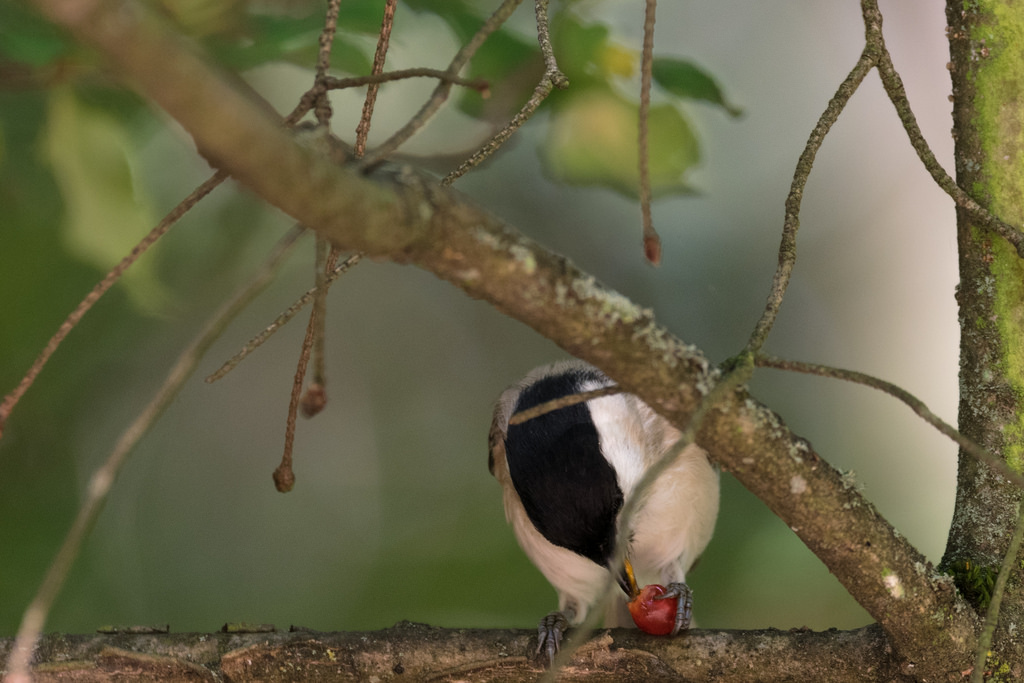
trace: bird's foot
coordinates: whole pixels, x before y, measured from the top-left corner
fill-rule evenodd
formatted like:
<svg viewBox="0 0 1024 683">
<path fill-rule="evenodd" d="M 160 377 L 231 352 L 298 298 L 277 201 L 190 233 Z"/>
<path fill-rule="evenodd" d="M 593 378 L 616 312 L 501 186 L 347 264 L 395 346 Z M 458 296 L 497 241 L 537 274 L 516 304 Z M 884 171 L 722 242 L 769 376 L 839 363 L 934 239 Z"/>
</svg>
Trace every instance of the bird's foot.
<svg viewBox="0 0 1024 683">
<path fill-rule="evenodd" d="M 559 650 L 562 638 L 569 626 L 569 621 L 561 611 L 553 611 L 541 619 L 538 626 L 538 647 L 535 653 L 539 656 L 542 652 L 546 654 L 548 664 L 553 663 L 555 656 Z"/>
<path fill-rule="evenodd" d="M 659 600 L 674 598 L 678 599 L 674 625 L 671 635 L 675 636 L 681 631 L 688 629 L 690 625 L 692 616 L 692 590 L 685 582 L 673 582 L 668 584 L 666 592 L 654 599 Z"/>
</svg>

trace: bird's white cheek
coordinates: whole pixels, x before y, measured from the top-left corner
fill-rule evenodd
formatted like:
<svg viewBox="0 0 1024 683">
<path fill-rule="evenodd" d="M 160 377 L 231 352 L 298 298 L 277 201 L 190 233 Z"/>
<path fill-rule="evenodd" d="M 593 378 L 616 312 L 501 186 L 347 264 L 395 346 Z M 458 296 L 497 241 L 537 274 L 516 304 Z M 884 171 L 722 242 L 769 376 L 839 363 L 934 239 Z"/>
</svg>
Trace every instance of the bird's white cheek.
<svg viewBox="0 0 1024 683">
<path fill-rule="evenodd" d="M 633 489 L 642 476 L 648 464 L 649 456 L 645 453 L 646 441 L 641 415 L 637 410 L 638 401 L 629 401 L 625 396 L 617 395 L 594 400 L 587 404 L 590 411 L 593 423 L 599 434 L 602 452 L 615 471 L 620 489 L 627 494 Z"/>
</svg>

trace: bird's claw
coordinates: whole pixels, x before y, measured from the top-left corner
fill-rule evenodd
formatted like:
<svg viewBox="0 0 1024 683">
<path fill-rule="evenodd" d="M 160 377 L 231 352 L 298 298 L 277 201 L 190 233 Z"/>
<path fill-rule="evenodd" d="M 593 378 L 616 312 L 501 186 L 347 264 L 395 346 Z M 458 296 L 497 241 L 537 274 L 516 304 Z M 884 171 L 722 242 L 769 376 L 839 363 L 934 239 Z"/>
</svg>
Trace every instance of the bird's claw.
<svg viewBox="0 0 1024 683">
<path fill-rule="evenodd" d="M 549 664 L 553 663 L 555 656 L 559 650 L 562 638 L 569 625 L 568 620 L 562 612 L 555 611 L 548 614 L 540 620 L 538 627 L 538 646 L 535 654 L 545 653 Z"/>
<path fill-rule="evenodd" d="M 692 590 L 685 582 L 673 582 L 668 584 L 665 593 L 656 597 L 655 600 L 661 600 L 673 598 L 678 598 L 674 627 L 670 635 L 675 636 L 681 631 L 688 629 L 690 625 L 692 616 Z"/>
</svg>

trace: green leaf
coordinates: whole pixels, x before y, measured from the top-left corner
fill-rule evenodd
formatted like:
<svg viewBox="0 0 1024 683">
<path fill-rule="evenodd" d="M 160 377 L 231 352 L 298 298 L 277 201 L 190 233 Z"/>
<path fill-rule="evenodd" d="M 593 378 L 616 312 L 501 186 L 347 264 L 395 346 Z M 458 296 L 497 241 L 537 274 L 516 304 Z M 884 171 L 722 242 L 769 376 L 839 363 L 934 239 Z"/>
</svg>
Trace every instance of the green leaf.
<svg viewBox="0 0 1024 683">
<path fill-rule="evenodd" d="M 552 20 L 552 41 L 560 69 L 568 77 L 572 89 L 577 91 L 594 87 L 611 88 L 611 78 L 618 76 L 629 76 L 628 51 L 610 39 L 610 28 L 603 23 L 584 23 L 573 11 L 561 11 Z M 627 57 L 625 73 L 623 56 Z"/>
<path fill-rule="evenodd" d="M 11 61 L 23 63 L 38 67 L 48 65 L 67 52 L 71 45 L 53 25 L 23 8 L 20 4 L 0 2 L 0 61 Z"/>
<path fill-rule="evenodd" d="M 63 237 L 68 249 L 85 262 L 106 270 L 117 263 L 155 224 L 154 213 L 146 197 L 137 192 L 131 170 L 135 162 L 135 153 L 127 132 L 119 120 L 105 111 L 85 104 L 68 87 L 54 89 L 50 94 L 44 138 L 44 151 L 65 202 Z M 136 304 L 151 312 L 157 312 L 169 297 L 155 276 L 152 259 L 144 259 L 127 271 L 124 281 Z"/>
<path fill-rule="evenodd" d="M 339 6 L 338 29 L 375 37 L 380 33 L 385 3 L 380 0 L 344 0 Z M 327 6 L 326 2 L 312 4 L 314 16 L 318 16 L 322 29 L 323 21 L 323 9 Z"/>
<path fill-rule="evenodd" d="M 323 27 L 323 17 L 312 14 L 306 17 L 288 17 L 265 15 L 254 15 L 248 19 L 245 35 L 231 41 L 219 40 L 210 42 L 210 48 L 220 63 L 238 70 L 243 70 L 274 61 L 287 61 L 310 69 L 315 65 L 318 54 L 318 37 Z M 332 69 L 352 74 L 365 74 L 371 71 L 371 58 L 339 28 L 332 45 L 331 63 Z"/>
<path fill-rule="evenodd" d="M 637 139 L 639 113 L 637 104 L 623 98 L 610 90 L 593 88 L 563 103 L 554 110 L 547 140 L 541 152 L 547 172 L 556 180 L 572 185 L 594 185 L 607 187 L 631 198 L 638 197 L 639 181 Z M 693 192 L 683 179 L 687 171 L 699 162 L 700 155 L 698 143 L 690 125 L 676 107 L 666 104 L 652 107 L 649 116 L 649 165 L 653 196 Z"/>
<path fill-rule="evenodd" d="M 743 110 L 729 103 L 725 98 L 716 80 L 704 70 L 689 61 L 670 58 L 657 58 L 653 60 L 652 75 L 655 82 L 666 91 L 681 98 L 702 100 L 718 105 L 733 117 L 741 115 Z"/>
<path fill-rule="evenodd" d="M 543 71 L 539 49 L 535 37 L 522 35 L 503 27 L 491 35 L 475 53 L 464 74 L 470 78 L 481 78 L 489 82 L 492 97 L 486 101 L 474 90 L 459 89 L 458 108 L 464 113 L 473 117 L 508 120 L 530 96 Z M 460 44 L 465 44 L 477 33 L 486 18 L 467 3 L 450 1 L 445 3 L 427 2 L 423 0 L 407 0 L 406 4 L 415 11 L 433 13 L 445 22 Z"/>
</svg>

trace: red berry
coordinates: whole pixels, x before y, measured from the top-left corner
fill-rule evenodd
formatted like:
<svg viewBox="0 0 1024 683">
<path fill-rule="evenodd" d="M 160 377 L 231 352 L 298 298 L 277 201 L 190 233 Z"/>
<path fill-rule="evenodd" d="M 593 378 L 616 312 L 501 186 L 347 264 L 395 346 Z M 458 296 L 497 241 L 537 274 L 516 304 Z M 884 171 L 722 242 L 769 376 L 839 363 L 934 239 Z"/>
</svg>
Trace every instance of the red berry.
<svg viewBox="0 0 1024 683">
<path fill-rule="evenodd" d="M 669 635 L 674 628 L 678 603 L 678 598 L 672 598 L 657 600 L 656 597 L 668 592 L 664 586 L 657 584 L 650 584 L 642 589 L 641 593 L 628 604 L 628 608 L 635 623 L 640 629 L 649 634 L 656 635 Z"/>
</svg>

